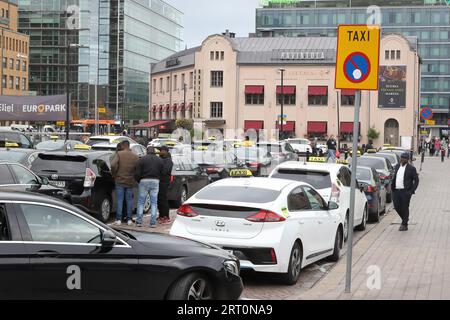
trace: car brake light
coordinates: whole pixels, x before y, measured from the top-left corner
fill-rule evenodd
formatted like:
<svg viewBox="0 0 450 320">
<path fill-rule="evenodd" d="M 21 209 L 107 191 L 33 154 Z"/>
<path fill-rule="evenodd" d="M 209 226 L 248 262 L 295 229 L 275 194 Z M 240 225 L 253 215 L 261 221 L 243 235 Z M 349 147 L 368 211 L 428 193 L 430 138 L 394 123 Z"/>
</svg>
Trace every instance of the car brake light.
<svg viewBox="0 0 450 320">
<path fill-rule="evenodd" d="M 271 249 L 271 255 L 272 261 L 275 265 L 277 263 L 277 259 L 276 254 L 274 249 Z"/>
<path fill-rule="evenodd" d="M 286 220 L 285 218 L 273 212 L 265 210 L 260 210 L 259 212 L 254 215 L 247 217 L 246 220 L 253 222 L 282 222 Z"/>
<path fill-rule="evenodd" d="M 85 175 L 84 186 L 85 188 L 89 188 L 94 187 L 95 183 L 96 177 L 95 173 L 89 168 L 87 168 L 86 171 Z"/>
<path fill-rule="evenodd" d="M 195 212 L 190 205 L 183 205 L 178 209 L 177 213 L 178 215 L 186 217 L 193 217 L 198 216 L 198 213 Z"/>
<path fill-rule="evenodd" d="M 375 192 L 376 189 L 374 188 L 376 187 L 370 186 L 367 187 L 367 192 L 371 193 Z"/>
<path fill-rule="evenodd" d="M 207 173 L 209 174 L 214 173 L 218 173 L 224 170 L 222 169 L 224 168 L 210 167 L 206 169 Z"/>
<path fill-rule="evenodd" d="M 337 203 L 339 203 L 340 195 L 340 190 L 337 186 L 337 185 L 333 183 L 332 185 L 331 196 L 331 201 L 333 201 Z"/>
<path fill-rule="evenodd" d="M 387 180 L 389 177 L 382 175 L 380 175 L 380 179 L 383 180 Z"/>
<path fill-rule="evenodd" d="M 174 183 L 174 177 L 172 174 L 170 177 L 170 183 Z"/>
<path fill-rule="evenodd" d="M 257 168 L 261 166 L 261 164 L 257 162 L 253 162 L 248 165 L 252 168 Z"/>
</svg>

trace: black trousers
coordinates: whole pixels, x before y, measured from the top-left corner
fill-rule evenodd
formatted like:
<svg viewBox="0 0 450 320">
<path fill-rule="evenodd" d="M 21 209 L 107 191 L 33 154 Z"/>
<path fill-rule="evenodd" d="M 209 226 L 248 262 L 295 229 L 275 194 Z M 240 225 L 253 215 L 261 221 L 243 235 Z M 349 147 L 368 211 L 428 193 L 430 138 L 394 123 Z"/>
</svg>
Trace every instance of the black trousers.
<svg viewBox="0 0 450 320">
<path fill-rule="evenodd" d="M 393 199 L 394 207 L 397 212 L 402 220 L 402 224 L 407 226 L 409 221 L 409 207 L 412 194 L 405 190 L 395 190 L 393 193 Z"/>
<path fill-rule="evenodd" d="M 168 190 L 169 184 L 165 183 L 160 183 L 159 187 L 158 200 L 158 210 L 160 214 L 159 215 L 160 218 L 165 217 L 169 218 L 169 214 L 170 208 L 168 198 Z"/>
</svg>

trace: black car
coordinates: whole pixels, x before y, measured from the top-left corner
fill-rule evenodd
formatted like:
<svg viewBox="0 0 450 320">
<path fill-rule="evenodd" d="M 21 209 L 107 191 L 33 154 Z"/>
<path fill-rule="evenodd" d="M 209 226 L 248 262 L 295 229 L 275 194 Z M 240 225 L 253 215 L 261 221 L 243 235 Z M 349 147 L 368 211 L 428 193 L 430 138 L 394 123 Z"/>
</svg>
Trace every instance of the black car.
<svg viewBox="0 0 450 320">
<path fill-rule="evenodd" d="M 378 152 L 376 153 L 367 153 L 363 155 L 366 156 L 370 156 L 375 157 L 388 159 L 393 167 L 395 168 L 396 165 L 400 163 L 400 158 L 397 154 L 393 153 L 382 152 Z"/>
<path fill-rule="evenodd" d="M 24 192 L 28 191 L 46 195 L 62 199 L 70 203 L 72 201 L 69 193 L 63 189 L 49 185 L 49 181 L 45 178 L 40 178 L 24 166 L 16 162 L 4 161 L 0 161 L 0 189 L 4 190 L 19 191 Z"/>
<path fill-rule="evenodd" d="M 37 144 L 35 148 L 38 150 L 45 151 L 56 151 L 75 150 L 77 146 L 83 145 L 85 144 L 81 142 L 76 140 L 47 140 L 49 141 L 44 141 Z"/>
<path fill-rule="evenodd" d="M 101 221 L 106 222 L 112 218 L 112 213 L 116 211 L 117 202 L 116 204 L 115 182 L 112 176 L 110 162 L 115 153 L 108 151 L 70 151 L 68 152 L 55 152 L 41 153 L 32 165 L 32 170 L 40 176 L 48 178 L 51 184 L 67 190 L 71 193 L 73 204 L 86 212 L 96 215 Z M 147 213 L 150 209 L 150 196 L 145 200 L 144 213 Z M 134 191 L 134 198 L 137 199 L 138 187 L 137 182 Z M 138 201 L 133 201 L 135 210 Z"/>
<path fill-rule="evenodd" d="M 31 149 L 13 148 L 0 148 L 0 160 L 6 161 L 17 162 L 29 168 L 31 167 L 31 165 L 37 157 L 39 153 L 39 151 Z"/>
<path fill-rule="evenodd" d="M 378 222 L 380 218 L 380 214 L 386 212 L 386 189 L 384 185 L 381 181 L 379 177 L 379 173 L 374 168 L 358 166 L 356 174 L 357 174 L 357 179 L 359 186 L 365 193 L 367 199 L 369 211 L 369 220 L 374 222 Z"/>
<path fill-rule="evenodd" d="M 389 160 L 383 157 L 377 158 L 379 157 L 372 157 L 364 155 L 358 159 L 358 166 L 364 166 L 374 168 L 379 174 L 381 182 L 383 183 L 387 191 L 387 202 L 390 203 L 392 202 L 392 182 L 394 175 L 395 171 L 391 164 Z"/>
<path fill-rule="evenodd" d="M 265 148 L 251 147 L 241 147 L 243 148 L 238 148 L 233 151 L 238 161 L 238 165 L 243 165 L 250 170 L 254 177 L 267 176 L 271 173 L 272 159 L 269 152 Z"/>
<path fill-rule="evenodd" d="M 210 178 L 204 170 L 188 156 L 176 155 L 171 157 L 174 164 L 168 192 L 168 198 L 173 204 L 173 206 L 177 208 L 189 198 L 210 183 Z"/>
<path fill-rule="evenodd" d="M 238 299 L 243 289 L 242 279 L 239 275 L 240 264 L 236 257 L 214 246 L 177 237 L 155 233 L 129 232 L 114 230 L 84 213 L 77 208 L 58 200 L 26 193 L 0 192 L 0 255 L 2 259 L 2 283 L 0 287 L 0 299 L 147 299 L 159 300 L 166 299 L 180 300 L 197 299 Z"/>
<path fill-rule="evenodd" d="M 5 143 L 12 142 L 12 143 L 16 143 L 18 147 L 26 149 L 33 149 L 34 147 L 32 142 L 31 141 L 25 134 L 18 131 L 8 130 L 1 130 L 0 128 L 0 147 L 5 147 Z"/>
</svg>

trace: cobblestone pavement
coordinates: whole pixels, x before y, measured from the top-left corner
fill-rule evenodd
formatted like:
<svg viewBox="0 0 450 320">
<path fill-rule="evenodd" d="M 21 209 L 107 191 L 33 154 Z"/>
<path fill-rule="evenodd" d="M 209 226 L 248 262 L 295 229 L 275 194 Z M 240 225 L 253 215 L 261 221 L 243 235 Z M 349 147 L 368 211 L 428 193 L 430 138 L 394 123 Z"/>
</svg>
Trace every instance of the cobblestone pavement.
<svg viewBox="0 0 450 320">
<path fill-rule="evenodd" d="M 396 213 L 391 214 L 378 225 L 354 247 L 352 289 L 350 294 L 344 294 L 346 259 L 341 259 L 339 263 L 320 281 L 311 290 L 292 297 L 296 299 L 402 299 L 450 299 L 450 231 L 450 207 L 448 201 L 450 194 L 450 162 L 446 159 L 443 164 L 438 158 L 426 158 L 420 177 L 420 186 L 411 203 L 411 220 L 408 232 L 398 232 L 400 220 Z M 415 165 L 420 168 L 420 163 Z"/>
</svg>

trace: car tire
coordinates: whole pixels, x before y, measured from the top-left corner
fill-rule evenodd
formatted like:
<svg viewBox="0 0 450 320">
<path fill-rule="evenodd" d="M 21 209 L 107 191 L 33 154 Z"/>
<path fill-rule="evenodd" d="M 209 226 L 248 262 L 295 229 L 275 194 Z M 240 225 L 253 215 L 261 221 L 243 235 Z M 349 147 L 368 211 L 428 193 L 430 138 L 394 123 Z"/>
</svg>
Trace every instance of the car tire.
<svg viewBox="0 0 450 320">
<path fill-rule="evenodd" d="M 179 199 L 174 202 L 175 206 L 178 208 L 187 200 L 188 194 L 187 186 L 184 186 L 181 188 L 180 195 Z"/>
<path fill-rule="evenodd" d="M 216 297 L 213 285 L 209 279 L 203 275 L 199 273 L 189 273 L 178 280 L 173 284 L 169 291 L 167 295 L 167 300 L 212 300 L 216 299 Z"/>
<path fill-rule="evenodd" d="M 377 208 L 376 212 L 372 213 L 369 214 L 369 222 L 376 223 L 378 223 L 380 220 L 380 207 L 381 203 L 380 202 L 377 204 Z"/>
<path fill-rule="evenodd" d="M 346 242 L 347 241 L 350 228 L 349 225 L 349 211 L 348 213 L 347 211 L 346 216 L 343 229 L 344 229 L 344 242 Z"/>
<path fill-rule="evenodd" d="M 296 284 L 300 275 L 301 271 L 303 254 L 302 249 L 299 243 L 295 242 L 292 248 L 290 256 L 289 263 L 288 272 L 282 275 L 282 282 L 287 285 L 292 285 Z"/>
<path fill-rule="evenodd" d="M 391 203 L 392 201 L 392 190 L 391 192 L 386 194 L 386 203 Z"/>
<path fill-rule="evenodd" d="M 98 213 L 99 218 L 102 222 L 106 223 L 111 219 L 112 215 L 112 202 L 110 198 L 105 194 L 103 194 L 100 198 L 99 196 L 100 201 L 98 202 L 100 205 L 100 210 Z"/>
<path fill-rule="evenodd" d="M 342 232 L 341 228 L 338 228 L 335 239 L 333 254 L 328 258 L 330 261 L 335 262 L 339 261 L 340 257 L 340 252 L 343 246 L 342 236 Z"/>
<path fill-rule="evenodd" d="M 364 231 L 366 229 L 366 225 L 368 217 L 368 209 L 366 205 L 363 214 L 363 218 L 361 224 L 356 227 L 356 230 L 360 231 Z"/>
</svg>

